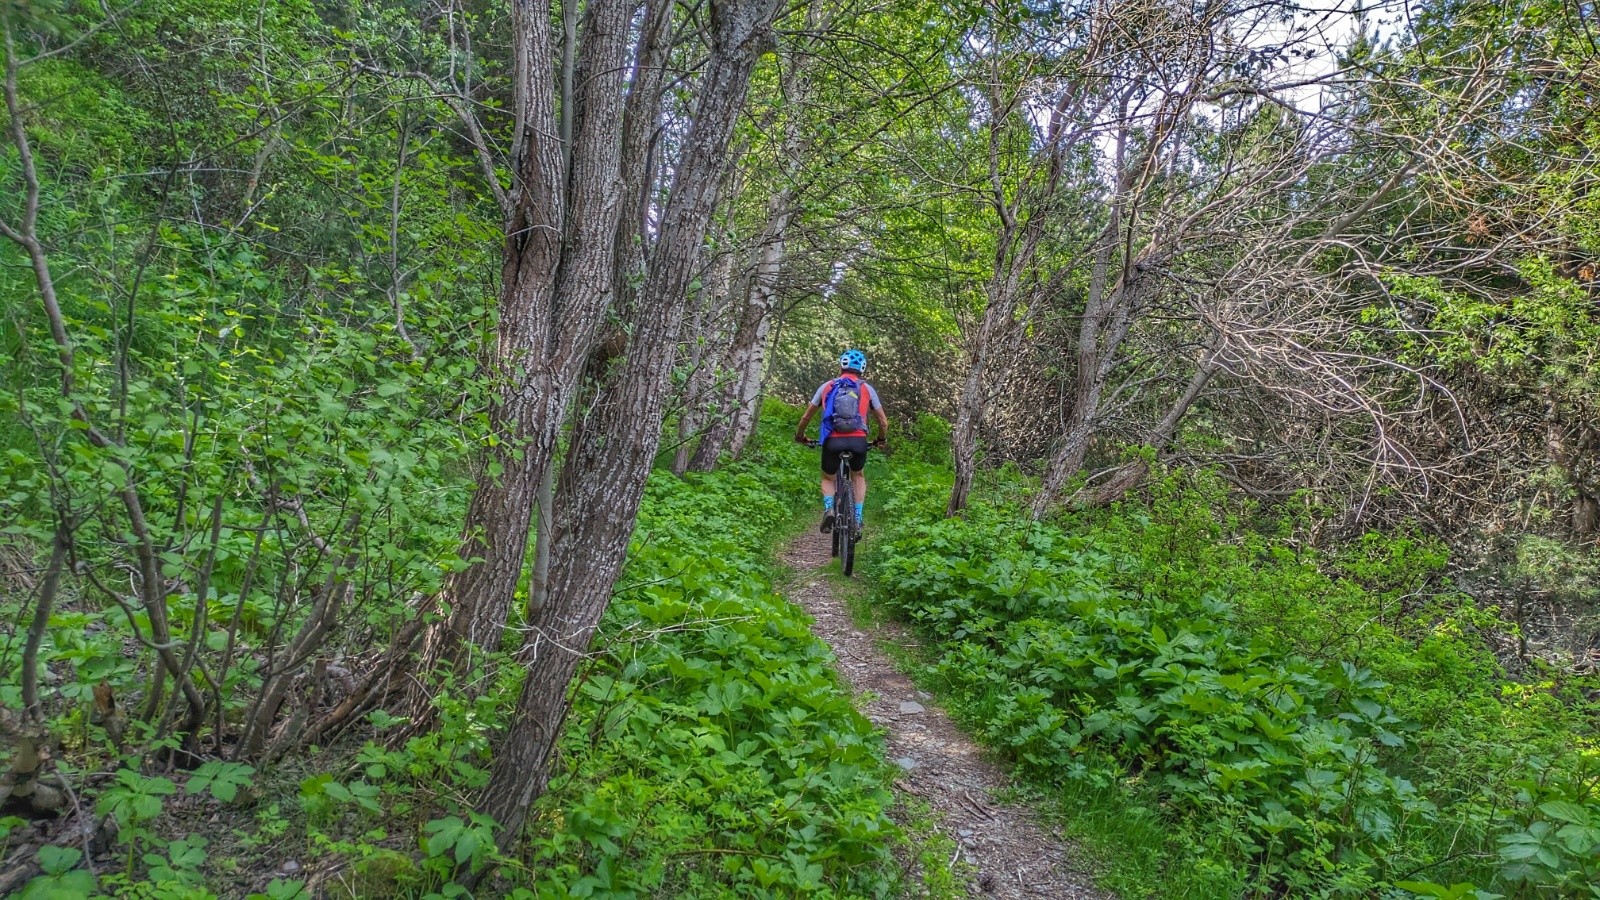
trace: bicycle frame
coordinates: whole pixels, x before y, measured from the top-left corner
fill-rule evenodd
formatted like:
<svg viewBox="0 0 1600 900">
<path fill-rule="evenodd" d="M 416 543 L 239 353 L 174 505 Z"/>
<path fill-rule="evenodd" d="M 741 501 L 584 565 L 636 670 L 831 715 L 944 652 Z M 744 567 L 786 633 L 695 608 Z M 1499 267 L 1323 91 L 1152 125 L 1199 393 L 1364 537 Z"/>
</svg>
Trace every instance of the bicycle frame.
<svg viewBox="0 0 1600 900">
<path fill-rule="evenodd" d="M 841 450 L 839 466 L 834 478 L 834 525 L 832 529 L 832 555 L 840 559 L 842 573 L 848 578 L 853 572 L 855 545 L 860 536 L 860 529 L 854 514 L 854 453 Z M 822 441 L 806 441 L 807 445 L 817 449 L 823 446 Z M 880 442 L 874 442 L 869 446 L 882 446 Z"/>
<path fill-rule="evenodd" d="M 843 574 L 848 577 L 853 573 L 854 551 L 858 533 L 858 528 L 854 512 L 853 453 L 846 451 L 841 453 L 839 465 L 835 478 L 835 503 L 834 507 L 835 523 L 833 531 L 833 555 L 839 558 Z"/>
</svg>

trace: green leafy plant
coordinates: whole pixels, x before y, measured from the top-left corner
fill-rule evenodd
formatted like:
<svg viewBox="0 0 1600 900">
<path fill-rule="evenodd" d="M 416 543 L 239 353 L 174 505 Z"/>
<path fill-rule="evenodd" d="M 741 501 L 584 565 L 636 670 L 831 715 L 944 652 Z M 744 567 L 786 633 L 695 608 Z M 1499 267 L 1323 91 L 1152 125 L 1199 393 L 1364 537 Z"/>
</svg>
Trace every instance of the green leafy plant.
<svg viewBox="0 0 1600 900">
<path fill-rule="evenodd" d="M 207 857 L 206 848 L 210 842 L 202 835 L 189 835 L 167 843 L 165 854 L 145 854 L 144 859 L 150 880 L 157 885 L 199 886 L 204 882 L 200 869 Z"/>
<path fill-rule="evenodd" d="M 247 900 L 310 900 L 311 895 L 306 889 L 303 881 L 274 878 L 268 885 L 265 892 L 254 893 L 247 895 Z"/>
<path fill-rule="evenodd" d="M 461 868 L 475 872 L 494 855 L 495 847 L 493 836 L 494 824 L 492 820 L 479 814 L 472 814 L 465 820 L 455 815 L 430 821 L 424 826 L 421 846 L 429 861 L 443 863 L 440 874 L 446 876 Z"/>
<path fill-rule="evenodd" d="M 96 892 L 96 880 L 88 870 L 77 868 L 83 859 L 83 852 L 76 848 L 45 846 L 38 851 L 37 860 L 44 873 L 30 880 L 18 895 L 18 900 L 74 900 L 92 895 Z"/>
<path fill-rule="evenodd" d="M 369 813 L 380 813 L 383 809 L 377 798 L 380 792 L 378 787 L 367 782 L 358 780 L 347 785 L 336 780 L 330 774 L 322 773 L 306 779 L 300 784 L 299 795 L 300 803 L 314 823 L 326 822 L 337 809 L 343 806 L 350 806 Z"/>
<path fill-rule="evenodd" d="M 1033 523 L 1014 505 L 976 503 L 964 519 L 946 520 L 924 472 L 913 467 L 889 481 L 888 525 L 877 548 L 878 601 L 918 626 L 938 648 L 926 674 L 982 739 L 1005 752 L 1042 784 L 1136 789 L 1157 801 L 1182 852 L 1210 862 L 1222 885 L 1241 883 L 1293 893 L 1377 890 L 1389 877 L 1464 858 L 1473 885 L 1525 885 L 1570 892 L 1595 881 L 1595 805 L 1574 776 L 1582 756 L 1556 744 L 1582 706 L 1566 711 L 1548 692 L 1502 691 L 1488 652 L 1470 630 L 1494 625 L 1494 618 L 1448 595 L 1417 599 L 1445 559 L 1436 547 L 1407 535 L 1367 535 L 1330 560 L 1281 550 L 1265 533 L 1244 527 L 1213 481 L 1175 478 L 1153 484 L 1150 500 L 1056 524 Z M 1510 760 L 1553 752 L 1549 776 L 1516 789 Z M 1417 609 L 1409 619 L 1392 612 L 1401 598 Z"/>
<path fill-rule="evenodd" d="M 118 824 L 118 841 L 127 844 L 126 876 L 132 878 L 136 850 L 141 841 L 149 841 L 156 836 L 146 827 L 162 813 L 165 798 L 177 793 L 177 786 L 169 779 L 157 776 L 146 776 L 132 769 L 123 768 L 117 771 L 113 784 L 101 794 L 96 807 L 98 814 L 111 816 Z"/>
<path fill-rule="evenodd" d="M 192 773 L 185 787 L 188 793 L 195 794 L 205 791 L 210 793 L 214 798 L 225 803 L 233 802 L 239 794 L 240 790 L 249 786 L 256 770 L 250 766 L 238 763 L 217 761 L 213 760 L 203 764 Z"/>
</svg>

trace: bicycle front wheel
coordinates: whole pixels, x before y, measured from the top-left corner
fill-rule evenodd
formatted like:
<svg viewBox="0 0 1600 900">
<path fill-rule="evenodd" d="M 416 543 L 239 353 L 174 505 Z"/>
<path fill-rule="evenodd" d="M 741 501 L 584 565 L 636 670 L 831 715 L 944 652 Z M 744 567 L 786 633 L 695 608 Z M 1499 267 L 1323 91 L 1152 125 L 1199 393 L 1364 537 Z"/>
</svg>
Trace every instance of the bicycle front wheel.
<svg viewBox="0 0 1600 900">
<path fill-rule="evenodd" d="M 837 513 L 835 523 L 836 555 L 840 560 L 842 574 L 847 577 L 852 576 L 853 570 L 856 529 L 854 506 L 852 474 L 847 460 L 843 460 L 841 464 L 837 481 L 836 494 L 839 498 L 836 502 Z"/>
</svg>

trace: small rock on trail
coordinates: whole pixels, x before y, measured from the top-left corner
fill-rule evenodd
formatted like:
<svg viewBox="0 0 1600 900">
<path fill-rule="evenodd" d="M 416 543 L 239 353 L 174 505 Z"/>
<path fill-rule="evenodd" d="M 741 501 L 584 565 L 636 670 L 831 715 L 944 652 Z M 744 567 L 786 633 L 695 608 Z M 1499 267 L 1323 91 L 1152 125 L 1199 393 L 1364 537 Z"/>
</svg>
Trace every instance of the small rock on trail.
<svg viewBox="0 0 1600 900">
<path fill-rule="evenodd" d="M 875 644 L 875 634 L 857 630 L 843 601 L 835 596 L 827 582 L 809 572 L 827 565 L 832 557 L 827 537 L 810 530 L 795 540 L 783 554 L 783 561 L 799 574 L 785 593 L 816 619 L 813 631 L 833 648 L 840 672 L 857 695 L 864 714 L 885 732 L 887 755 L 902 771 L 894 783 L 897 790 L 919 797 L 931 807 L 942 830 L 957 842 L 959 856 L 977 871 L 968 891 L 974 896 L 1018 900 L 1040 898 L 1071 900 L 1111 900 L 1111 895 L 1094 887 L 1087 873 L 1073 862 L 1073 849 L 1049 828 L 1040 825 L 1028 808 L 999 802 L 994 797 L 1008 785 L 1006 776 L 939 708 L 923 705 L 933 698 L 918 689 Z M 883 626 L 884 636 L 904 646 L 913 639 L 893 623 Z"/>
</svg>

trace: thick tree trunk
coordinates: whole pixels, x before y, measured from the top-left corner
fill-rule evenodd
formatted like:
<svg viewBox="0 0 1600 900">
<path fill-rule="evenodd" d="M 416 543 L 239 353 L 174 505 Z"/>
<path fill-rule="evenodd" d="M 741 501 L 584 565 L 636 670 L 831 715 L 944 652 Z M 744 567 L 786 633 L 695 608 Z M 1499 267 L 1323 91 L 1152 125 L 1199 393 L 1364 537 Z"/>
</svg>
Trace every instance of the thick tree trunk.
<svg viewBox="0 0 1600 900">
<path fill-rule="evenodd" d="M 553 84 L 549 4 L 513 4 L 519 154 L 503 266 L 497 375 L 511 386 L 498 404 L 495 421 L 500 439 L 469 508 L 461 556 L 478 560 L 448 578 L 442 596 L 450 608 L 446 617 L 427 630 L 418 672 L 427 673 L 440 663 L 463 664 L 462 643 L 496 649 L 524 563 L 539 483 L 552 458 L 585 361 L 611 299 L 615 244 L 621 196 L 621 124 L 630 21 L 638 4 L 629 0 L 594 0 L 583 10 L 582 48 L 574 78 L 578 92 L 561 115 L 570 117 L 570 147 L 561 142 Z M 430 718 L 431 696 L 420 686 L 412 691 L 409 712 L 421 728 Z"/>
<path fill-rule="evenodd" d="M 626 360 L 594 416 L 575 434 L 557 498 L 558 522 L 548 601 L 530 623 L 529 669 L 509 731 L 497 742 L 490 780 L 479 807 L 503 826 L 497 840 L 508 849 L 519 837 L 529 806 L 545 787 L 549 760 L 568 706 L 568 686 L 594 635 L 621 567 L 646 480 L 659 445 L 670 380 L 688 303 L 687 289 L 702 252 L 731 135 L 754 65 L 767 44 L 777 0 L 744 0 L 711 7 L 712 50 L 699 91 L 700 96 L 662 220 L 659 242 L 652 252 Z"/>
</svg>

